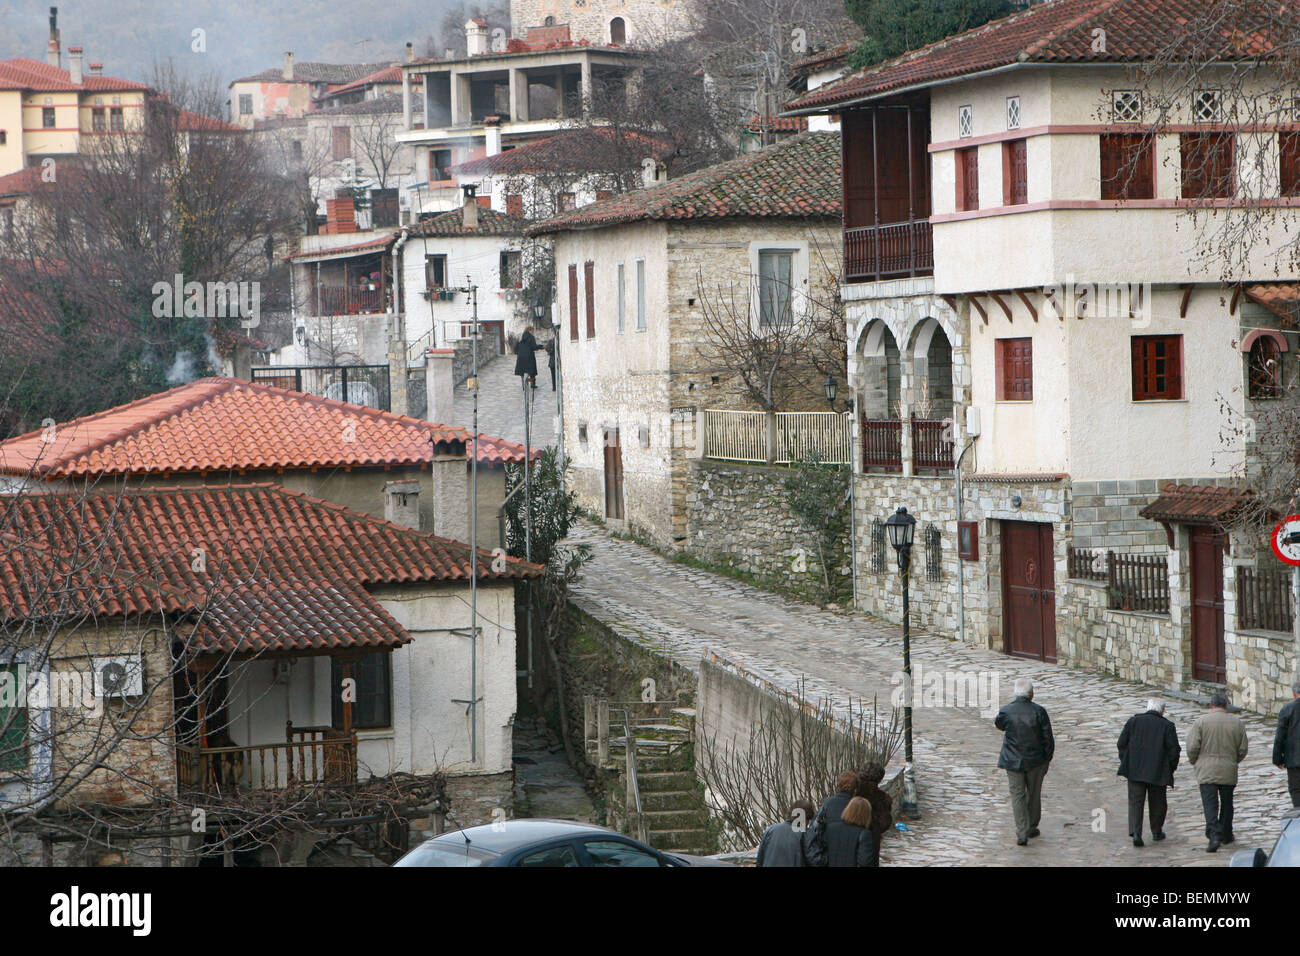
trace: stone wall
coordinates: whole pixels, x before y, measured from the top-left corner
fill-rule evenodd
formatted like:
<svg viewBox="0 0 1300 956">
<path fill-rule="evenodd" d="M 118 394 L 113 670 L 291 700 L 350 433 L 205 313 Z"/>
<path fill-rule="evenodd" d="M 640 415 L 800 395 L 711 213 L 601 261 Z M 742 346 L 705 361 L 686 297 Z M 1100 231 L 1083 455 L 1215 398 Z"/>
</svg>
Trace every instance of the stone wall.
<svg viewBox="0 0 1300 956">
<path fill-rule="evenodd" d="M 681 544 L 687 552 L 713 564 L 728 564 L 745 573 L 775 581 L 798 592 L 823 593 L 823 575 L 816 536 L 790 511 L 785 482 L 798 473 L 792 469 L 698 459 L 689 462 L 688 487 L 685 497 L 687 512 L 687 539 Z M 832 559 L 832 587 L 850 593 L 852 560 L 850 537 L 846 530 Z"/>
<path fill-rule="evenodd" d="M 1181 478 L 1076 482 L 1071 484 L 1073 546 L 1077 548 L 1149 553 L 1166 551 L 1167 545 L 1166 533 L 1158 523 L 1140 517 L 1139 512 L 1158 497 L 1160 489 L 1169 484 L 1220 486 L 1239 486 L 1240 479 L 1217 477 Z"/>
</svg>

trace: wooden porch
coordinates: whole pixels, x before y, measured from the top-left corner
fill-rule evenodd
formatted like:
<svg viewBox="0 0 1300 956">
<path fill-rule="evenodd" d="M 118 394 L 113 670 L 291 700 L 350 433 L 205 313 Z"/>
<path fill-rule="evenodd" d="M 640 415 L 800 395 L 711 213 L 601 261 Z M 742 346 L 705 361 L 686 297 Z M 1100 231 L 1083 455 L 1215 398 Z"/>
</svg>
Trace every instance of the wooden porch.
<svg viewBox="0 0 1300 956">
<path fill-rule="evenodd" d="M 328 726 L 296 726 L 287 721 L 285 742 L 223 746 L 177 745 L 178 792 L 223 794 L 245 790 L 280 791 L 351 785 L 357 780 L 357 736 Z"/>
</svg>

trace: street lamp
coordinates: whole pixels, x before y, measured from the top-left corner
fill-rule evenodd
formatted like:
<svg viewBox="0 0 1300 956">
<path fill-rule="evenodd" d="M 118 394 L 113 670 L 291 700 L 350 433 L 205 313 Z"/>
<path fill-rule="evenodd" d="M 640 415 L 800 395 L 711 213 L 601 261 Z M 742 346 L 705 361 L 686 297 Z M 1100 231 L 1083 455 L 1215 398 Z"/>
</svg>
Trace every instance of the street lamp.
<svg viewBox="0 0 1300 956">
<path fill-rule="evenodd" d="M 824 388 L 826 397 L 829 405 L 833 411 L 838 388 L 838 384 L 834 376 L 829 374 L 824 382 Z"/>
<path fill-rule="evenodd" d="M 912 819 L 918 819 L 920 815 L 917 804 L 913 761 L 912 674 L 910 656 L 910 619 L 909 586 L 911 555 L 916 521 L 907 511 L 906 507 L 900 507 L 885 522 L 891 544 L 897 552 L 902 585 L 903 614 L 902 618 L 903 636 L 903 669 L 905 689 L 904 722 L 905 763 L 902 802 L 902 813 Z"/>
</svg>

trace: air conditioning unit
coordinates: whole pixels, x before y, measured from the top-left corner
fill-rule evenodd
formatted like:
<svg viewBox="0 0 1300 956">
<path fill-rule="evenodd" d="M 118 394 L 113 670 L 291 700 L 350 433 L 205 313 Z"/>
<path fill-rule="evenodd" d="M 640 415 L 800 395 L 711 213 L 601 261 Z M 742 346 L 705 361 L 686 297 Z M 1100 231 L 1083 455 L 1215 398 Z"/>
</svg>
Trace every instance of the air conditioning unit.
<svg viewBox="0 0 1300 956">
<path fill-rule="evenodd" d="M 134 655 L 100 656 L 92 658 L 96 697 L 107 698 L 137 697 L 143 695 L 143 662 L 140 654 Z"/>
</svg>

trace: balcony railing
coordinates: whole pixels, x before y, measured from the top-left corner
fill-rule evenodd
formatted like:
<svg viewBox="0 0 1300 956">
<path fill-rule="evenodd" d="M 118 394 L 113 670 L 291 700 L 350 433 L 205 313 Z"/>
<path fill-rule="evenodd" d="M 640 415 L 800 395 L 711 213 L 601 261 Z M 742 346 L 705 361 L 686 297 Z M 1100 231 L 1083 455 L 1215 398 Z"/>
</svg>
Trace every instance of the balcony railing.
<svg viewBox="0 0 1300 956">
<path fill-rule="evenodd" d="M 941 420 L 928 420 L 912 418 L 913 467 L 915 471 L 932 470 L 936 471 L 951 470 L 954 466 L 954 443 L 951 437 L 953 422 Z"/>
<path fill-rule="evenodd" d="M 863 453 L 863 471 L 870 471 L 874 469 L 889 472 L 901 472 L 903 463 L 902 448 L 902 420 L 872 420 L 863 418 L 861 422 L 861 434 Z"/>
<path fill-rule="evenodd" d="M 242 790 L 278 791 L 330 786 L 344 786 L 357 782 L 357 740 L 355 734 L 346 735 L 327 727 L 290 728 L 287 733 L 290 741 L 283 743 L 213 747 L 177 745 L 178 790 L 182 793 L 230 793 Z"/>
<path fill-rule="evenodd" d="M 1070 547 L 1067 551 L 1067 565 L 1069 578 L 1106 582 L 1108 609 L 1167 614 L 1170 608 L 1168 557 L 1162 554 L 1120 554 L 1113 551 L 1104 552 Z"/>
<path fill-rule="evenodd" d="M 321 366 L 265 367 L 251 369 L 252 381 L 326 398 L 388 411 L 391 407 L 389 367 L 385 365 Z"/>
<path fill-rule="evenodd" d="M 775 416 L 775 447 L 769 448 L 768 416 L 764 411 L 705 409 L 703 413 L 704 436 L 704 456 L 713 459 L 759 463 L 789 464 L 814 457 L 824 464 L 848 464 L 851 459 L 850 419 L 847 414 L 831 412 L 778 412 Z"/>
<path fill-rule="evenodd" d="M 844 229 L 846 279 L 850 282 L 877 280 L 894 277 L 929 275 L 933 274 L 934 261 L 931 225 L 927 219 L 902 223 Z"/>
<path fill-rule="evenodd" d="M 387 311 L 387 296 L 385 291 L 378 288 L 372 289 L 345 287 L 333 287 L 321 286 L 316 288 L 313 301 L 316 315 L 348 315 L 381 314 Z"/>
</svg>

